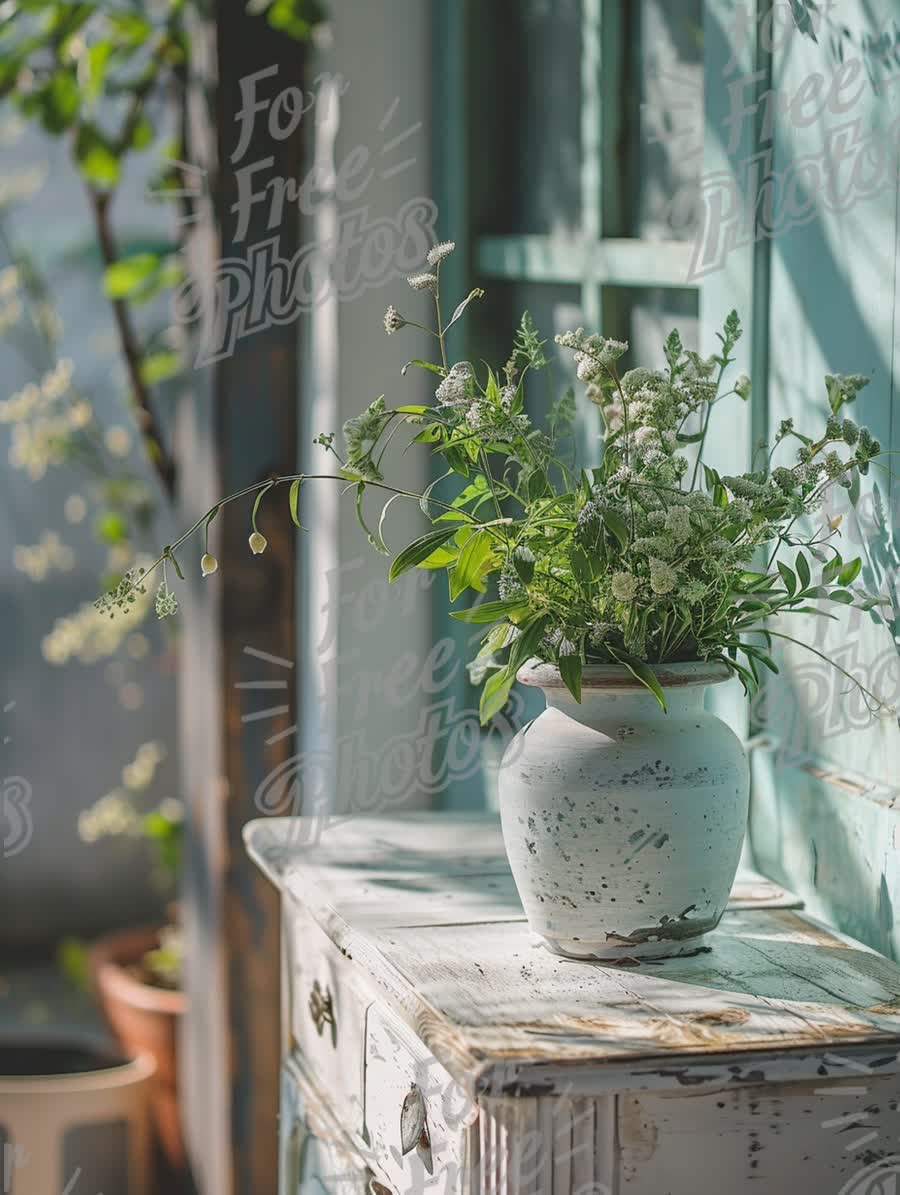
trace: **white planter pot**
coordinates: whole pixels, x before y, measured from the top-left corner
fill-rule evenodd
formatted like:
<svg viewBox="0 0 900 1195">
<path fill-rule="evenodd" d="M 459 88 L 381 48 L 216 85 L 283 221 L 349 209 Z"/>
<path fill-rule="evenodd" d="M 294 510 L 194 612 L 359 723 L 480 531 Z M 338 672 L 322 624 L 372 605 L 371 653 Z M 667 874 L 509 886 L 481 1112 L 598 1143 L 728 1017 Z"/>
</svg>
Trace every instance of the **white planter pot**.
<svg viewBox="0 0 900 1195">
<path fill-rule="evenodd" d="M 602 665 L 585 667 L 580 705 L 566 690 L 555 666 L 531 662 L 519 670 L 518 681 L 544 689 L 548 707 L 513 738 L 500 765 L 499 784 L 502 827 L 510 864 L 530 926 L 553 952 L 572 957 L 606 959 L 664 957 L 696 951 L 724 913 L 740 855 L 748 810 L 749 770 L 744 748 L 731 729 L 703 707 L 705 687 L 730 675 L 721 663 L 682 663 L 655 668 L 665 692 L 668 712 L 623 667 Z"/>
<path fill-rule="evenodd" d="M 105 1046 L 99 1046 L 90 1040 L 57 1042 L 52 1039 L 27 1040 L 0 1040 L 0 1135 L 5 1143 L 0 1155 L 10 1178 L 13 1195 L 61 1195 L 67 1191 L 92 1195 L 99 1189 L 109 1195 L 146 1195 L 150 1190 L 151 1143 L 148 1102 L 156 1064 L 149 1054 L 125 1060 L 110 1056 Z M 10 1189 L 0 1182 L 0 1192 Z"/>
</svg>

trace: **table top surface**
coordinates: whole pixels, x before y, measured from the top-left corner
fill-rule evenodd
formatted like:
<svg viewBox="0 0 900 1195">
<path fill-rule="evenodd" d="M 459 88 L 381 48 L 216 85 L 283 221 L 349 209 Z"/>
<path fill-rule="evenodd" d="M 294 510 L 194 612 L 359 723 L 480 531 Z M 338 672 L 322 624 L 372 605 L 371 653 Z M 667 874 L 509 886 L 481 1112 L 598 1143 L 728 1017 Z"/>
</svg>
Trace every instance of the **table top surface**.
<svg viewBox="0 0 900 1195">
<path fill-rule="evenodd" d="M 526 1069 L 536 1084 L 541 1074 L 609 1071 L 612 1086 L 625 1070 L 689 1084 L 696 1068 L 731 1070 L 736 1080 L 757 1072 L 764 1054 L 784 1078 L 828 1074 L 836 1067 L 900 1069 L 900 966 L 803 916 L 793 895 L 755 873 L 739 873 L 728 910 L 706 949 L 696 956 L 628 966 L 563 959 L 550 953 L 531 936 L 514 886 L 496 818 L 427 814 L 335 820 L 273 818 L 252 822 L 244 831 L 249 852 L 271 881 L 307 909 L 346 956 L 360 966 L 452 1074 L 515 1075 L 504 1090 L 521 1088 Z"/>
</svg>

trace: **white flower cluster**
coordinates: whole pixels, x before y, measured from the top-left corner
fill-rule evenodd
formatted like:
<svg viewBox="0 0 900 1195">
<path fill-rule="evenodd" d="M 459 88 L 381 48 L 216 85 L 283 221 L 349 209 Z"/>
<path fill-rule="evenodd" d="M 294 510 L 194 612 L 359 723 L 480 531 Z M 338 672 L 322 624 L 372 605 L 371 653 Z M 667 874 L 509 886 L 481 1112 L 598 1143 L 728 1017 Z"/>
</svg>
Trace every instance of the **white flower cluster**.
<svg viewBox="0 0 900 1195">
<path fill-rule="evenodd" d="M 42 582 L 53 570 L 70 571 L 74 567 L 75 559 L 73 550 L 70 546 L 63 544 L 56 532 L 48 530 L 42 533 L 39 542 L 33 546 L 17 545 L 14 550 L 14 567 L 35 582 Z"/>
<path fill-rule="evenodd" d="M 610 368 L 622 357 L 629 347 L 628 343 L 604 337 L 598 334 L 585 334 L 583 328 L 579 328 L 572 332 L 566 332 L 556 336 L 556 342 L 562 346 L 575 350 L 576 375 L 581 382 L 588 384 L 596 383 L 609 375 Z"/>
<path fill-rule="evenodd" d="M 152 600 L 145 585 L 140 584 L 140 570 L 150 563 L 146 558 L 127 574 L 116 591 L 99 599 L 93 603 L 85 603 L 73 614 L 57 619 L 42 641 L 42 653 L 47 662 L 56 665 L 63 665 L 74 659 L 89 664 L 113 656 L 130 634 L 146 617 Z"/>
<path fill-rule="evenodd" d="M 15 173 L 10 172 L 5 174 L 0 180 L 0 211 L 11 206 L 16 203 L 29 199 L 42 187 L 46 179 L 49 167 L 45 164 L 39 164 L 27 167 Z"/>
<path fill-rule="evenodd" d="M 399 313 L 393 305 L 389 305 L 385 313 L 383 321 L 385 330 L 389 336 L 405 327 L 407 323 L 406 319 Z"/>
<path fill-rule="evenodd" d="M 125 793 L 121 788 L 116 788 L 101 798 L 92 806 L 80 814 L 78 820 L 78 835 L 82 842 L 93 844 L 105 837 L 120 836 L 139 837 L 141 832 L 141 817 Z"/>
<path fill-rule="evenodd" d="M 437 266 L 455 250 L 455 242 L 451 241 L 445 241 L 437 244 L 427 253 L 427 264 L 433 267 Z"/>
<path fill-rule="evenodd" d="M 44 477 L 48 468 L 63 461 L 73 435 L 82 430 L 92 421 L 93 413 L 89 403 L 83 399 L 72 397 L 70 393 L 73 366 L 71 360 L 63 359 L 38 384 L 30 383 L 9 398 L 0 402 L 0 423 L 13 426 L 8 459 L 13 467 L 26 471 L 33 481 Z"/>
<path fill-rule="evenodd" d="M 422 274 L 411 276 L 407 279 L 408 283 L 412 289 L 417 291 L 428 290 L 435 294 L 437 293 L 438 280 L 436 275 L 432 273 L 422 273 Z"/>
<path fill-rule="evenodd" d="M 435 395 L 439 406 L 451 408 L 467 408 L 473 400 L 474 394 L 474 371 L 472 365 L 466 360 L 453 365 L 446 376 L 437 387 Z"/>
</svg>

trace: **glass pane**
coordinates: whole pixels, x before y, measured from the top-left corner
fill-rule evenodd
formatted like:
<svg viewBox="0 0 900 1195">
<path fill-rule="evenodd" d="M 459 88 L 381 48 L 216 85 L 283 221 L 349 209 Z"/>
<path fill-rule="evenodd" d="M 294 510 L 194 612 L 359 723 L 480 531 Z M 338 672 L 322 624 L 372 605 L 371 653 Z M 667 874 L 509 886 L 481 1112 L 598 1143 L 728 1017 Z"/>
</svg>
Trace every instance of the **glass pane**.
<svg viewBox="0 0 900 1195">
<path fill-rule="evenodd" d="M 703 160 L 703 45 L 702 0 L 639 0 L 628 6 L 629 21 L 634 23 L 626 42 L 631 48 L 628 69 L 633 84 L 624 88 L 628 109 L 623 118 L 634 135 L 627 139 L 633 156 L 633 199 L 623 207 L 627 215 L 625 235 L 647 239 L 692 240 L 695 231 L 681 213 L 694 213 Z"/>
<path fill-rule="evenodd" d="M 580 223 L 581 89 L 580 79 L 582 6 L 580 0 L 501 0 L 478 6 L 473 49 L 472 93 L 469 99 L 476 166 L 471 181 L 476 229 L 505 235 L 521 233 L 576 233 Z"/>
<path fill-rule="evenodd" d="M 638 365 L 654 368 L 665 368 L 663 344 L 669 332 L 677 326 L 686 348 L 699 349 L 699 295 L 697 291 L 656 288 L 651 289 L 609 288 L 604 291 L 604 308 L 621 312 L 620 318 L 623 324 L 621 334 L 630 344 L 629 352 L 624 360 L 626 369 Z"/>
</svg>

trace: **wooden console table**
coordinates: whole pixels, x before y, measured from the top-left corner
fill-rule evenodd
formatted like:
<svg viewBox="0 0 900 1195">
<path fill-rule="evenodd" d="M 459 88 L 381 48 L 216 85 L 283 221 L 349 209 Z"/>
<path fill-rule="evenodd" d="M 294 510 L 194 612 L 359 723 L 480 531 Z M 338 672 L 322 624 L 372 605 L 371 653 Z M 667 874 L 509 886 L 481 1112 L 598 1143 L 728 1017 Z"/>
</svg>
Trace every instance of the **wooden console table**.
<svg viewBox="0 0 900 1195">
<path fill-rule="evenodd" d="M 447 1195 L 840 1195 L 885 1195 L 900 1189 L 900 966 L 805 918 L 791 895 L 756 875 L 741 875 L 711 948 L 687 959 L 616 966 L 559 959 L 532 941 L 516 895 L 495 820 L 422 814 L 333 823 L 312 843 L 313 825 L 302 818 L 253 821 L 244 832 L 250 854 L 283 894 L 283 1048 L 280 1195 L 401 1195 L 432 1190 Z"/>
</svg>

